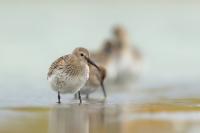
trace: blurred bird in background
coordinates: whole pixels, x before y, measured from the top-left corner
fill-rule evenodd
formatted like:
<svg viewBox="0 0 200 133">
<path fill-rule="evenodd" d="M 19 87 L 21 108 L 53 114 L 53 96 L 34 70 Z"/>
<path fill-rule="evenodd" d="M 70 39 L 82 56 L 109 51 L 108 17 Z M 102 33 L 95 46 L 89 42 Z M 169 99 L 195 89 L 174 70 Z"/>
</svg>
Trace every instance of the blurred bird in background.
<svg viewBox="0 0 200 133">
<path fill-rule="evenodd" d="M 116 64 L 117 70 L 117 79 L 118 83 L 120 81 L 124 82 L 127 81 L 133 81 L 133 80 L 138 78 L 141 73 L 142 69 L 142 65 L 143 59 L 142 54 L 138 48 L 137 49 L 135 45 L 133 45 L 129 36 L 128 33 L 124 27 L 120 26 L 115 26 L 117 27 L 114 27 L 112 32 L 113 36 L 112 40 L 114 44 L 116 52 L 117 66 Z"/>
<path fill-rule="evenodd" d="M 114 44 L 111 40 L 106 40 L 103 44 L 101 49 L 100 50 L 95 52 L 91 52 L 91 57 L 97 64 L 98 65 L 104 67 L 106 70 L 106 77 L 105 81 L 106 83 L 109 82 L 113 82 L 117 77 L 117 73 L 116 62 L 117 64 L 116 56 L 116 52 Z"/>
<path fill-rule="evenodd" d="M 98 65 L 102 66 L 106 69 L 107 73 L 107 76 L 105 80 L 106 83 L 125 83 L 129 82 L 134 81 L 139 78 L 140 75 L 142 71 L 143 58 L 142 54 L 138 48 L 137 49 L 135 45 L 132 45 L 131 40 L 126 29 L 122 26 L 115 26 L 112 30 L 112 37 L 108 39 L 103 43 L 102 47 L 99 51 L 93 52 L 91 52 L 91 57 Z"/>
</svg>

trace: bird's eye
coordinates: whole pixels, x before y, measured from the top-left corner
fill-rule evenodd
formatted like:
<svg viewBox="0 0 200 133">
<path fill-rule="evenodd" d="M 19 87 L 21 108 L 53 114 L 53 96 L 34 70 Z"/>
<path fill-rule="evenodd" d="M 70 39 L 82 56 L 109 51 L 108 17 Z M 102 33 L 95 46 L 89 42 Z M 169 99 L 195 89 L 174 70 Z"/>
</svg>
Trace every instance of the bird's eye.
<svg viewBox="0 0 200 133">
<path fill-rule="evenodd" d="M 83 56 L 84 56 L 82 52 L 80 55 Z"/>
</svg>

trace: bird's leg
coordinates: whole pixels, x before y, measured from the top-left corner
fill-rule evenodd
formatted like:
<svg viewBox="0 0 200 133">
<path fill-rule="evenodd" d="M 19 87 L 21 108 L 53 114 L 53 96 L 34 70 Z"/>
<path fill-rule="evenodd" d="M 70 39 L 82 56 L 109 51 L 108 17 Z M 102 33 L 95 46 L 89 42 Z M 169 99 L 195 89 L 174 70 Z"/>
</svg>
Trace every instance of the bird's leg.
<svg viewBox="0 0 200 133">
<path fill-rule="evenodd" d="M 107 96 L 107 95 L 103 82 L 101 80 L 101 85 L 104 96 L 105 99 Z"/>
<path fill-rule="evenodd" d="M 86 99 L 89 99 L 89 94 L 86 94 Z"/>
<path fill-rule="evenodd" d="M 74 96 L 75 99 L 79 98 L 78 97 L 78 93 L 75 93 Z"/>
<path fill-rule="evenodd" d="M 60 91 L 58 91 L 58 97 L 57 95 L 58 99 L 58 102 L 56 103 L 60 104 L 61 102 L 60 98 L 61 100 Z"/>
<path fill-rule="evenodd" d="M 80 104 L 82 104 L 81 94 L 79 90 L 78 92 L 79 100 L 80 100 Z"/>
</svg>

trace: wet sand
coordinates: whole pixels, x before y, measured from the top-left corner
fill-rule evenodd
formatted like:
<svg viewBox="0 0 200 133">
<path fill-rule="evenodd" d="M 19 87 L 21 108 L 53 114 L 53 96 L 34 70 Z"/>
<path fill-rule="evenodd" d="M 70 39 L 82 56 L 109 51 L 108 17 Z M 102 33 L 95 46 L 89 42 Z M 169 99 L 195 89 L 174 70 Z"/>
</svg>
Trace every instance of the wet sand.
<svg viewBox="0 0 200 133">
<path fill-rule="evenodd" d="M 50 106 L 43 107 L 39 106 L 9 107 L 5 107 L 1 108 L 0 113 L 0 133 L 147 133 L 145 132 L 152 133 L 197 133 L 200 129 L 200 99 L 194 99 L 189 99 L 163 100 L 158 101 L 141 103 L 135 103 L 119 104 L 105 103 L 105 101 L 96 101 L 91 99 L 89 102 L 85 102 L 82 106 L 76 103 L 70 104 L 66 104 L 64 103 L 60 105 L 55 104 Z"/>
</svg>

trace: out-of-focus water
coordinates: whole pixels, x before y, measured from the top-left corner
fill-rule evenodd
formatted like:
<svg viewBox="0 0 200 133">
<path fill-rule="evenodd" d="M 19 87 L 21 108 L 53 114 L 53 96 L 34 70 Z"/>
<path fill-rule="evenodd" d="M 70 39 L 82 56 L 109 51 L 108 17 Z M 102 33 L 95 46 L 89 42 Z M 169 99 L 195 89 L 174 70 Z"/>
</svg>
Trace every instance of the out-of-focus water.
<svg viewBox="0 0 200 133">
<path fill-rule="evenodd" d="M 108 133 L 112 132 L 119 133 L 141 133 L 145 132 L 154 133 L 196 133 L 199 131 L 200 115 L 199 101 L 200 93 L 199 89 L 200 69 L 200 51 L 200 41 L 199 37 L 200 33 L 200 13 L 199 2 L 191 1 L 169 1 L 165 2 L 157 1 L 130 1 L 86 1 L 83 2 L 79 1 L 52 1 L 6 2 L 0 1 L 0 102 L 0 132 L 3 133 L 53 133 L 57 132 L 62 133 L 66 132 L 75 133 Z M 91 49 L 98 49 L 104 40 L 110 36 L 110 29 L 116 24 L 123 24 L 128 30 L 134 45 L 140 48 L 144 55 L 145 60 L 144 71 L 140 79 L 137 83 L 124 86 L 122 85 L 106 85 L 108 92 L 108 98 L 104 101 L 101 92 L 93 94 L 89 101 L 84 100 L 84 104 L 79 106 L 77 101 L 73 99 L 73 96 L 67 95 L 62 96 L 63 104 L 59 106 L 55 104 L 56 100 L 56 93 L 51 90 L 46 79 L 46 74 L 51 63 L 60 56 L 68 53 L 78 46 L 82 46 Z"/>
<path fill-rule="evenodd" d="M 60 105 L 56 104 L 57 98 L 56 93 L 47 93 L 41 92 L 41 94 L 36 95 L 26 94 L 26 93 L 18 96 L 4 97 L 3 100 L 7 102 L 1 102 L 0 115 L 0 132 L 5 133 L 49 133 L 109 133 L 113 132 L 120 133 L 142 133 L 146 132 L 153 133 L 197 133 L 200 129 L 200 103 L 199 94 L 195 93 L 197 89 L 185 88 L 147 88 L 149 89 L 139 88 L 129 89 L 122 86 L 115 87 L 113 86 L 107 86 L 108 94 L 108 98 L 104 99 L 101 92 L 92 95 L 89 100 L 83 99 L 83 104 L 79 106 L 79 101 L 73 99 L 73 96 L 62 95 L 62 104 Z M 115 89 L 115 92 L 110 90 Z"/>
<path fill-rule="evenodd" d="M 94 100 L 90 100 L 88 104 L 79 105 L 77 104 L 71 104 L 53 105 L 50 107 L 24 107 L 4 108 L 0 110 L 0 114 L 1 118 L 0 123 L 0 132 L 5 133 L 27 133 L 25 132 L 33 133 L 37 132 L 38 133 L 109 133 L 113 132 L 118 133 L 142 133 L 146 132 L 151 133 L 197 133 L 200 129 L 199 125 L 200 123 L 200 109 L 197 103 L 199 103 L 200 101 L 199 99 L 179 99 L 179 100 L 156 102 L 145 104 L 138 104 L 134 103 L 130 104 L 106 104 L 102 101 L 98 102 Z"/>
</svg>

